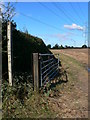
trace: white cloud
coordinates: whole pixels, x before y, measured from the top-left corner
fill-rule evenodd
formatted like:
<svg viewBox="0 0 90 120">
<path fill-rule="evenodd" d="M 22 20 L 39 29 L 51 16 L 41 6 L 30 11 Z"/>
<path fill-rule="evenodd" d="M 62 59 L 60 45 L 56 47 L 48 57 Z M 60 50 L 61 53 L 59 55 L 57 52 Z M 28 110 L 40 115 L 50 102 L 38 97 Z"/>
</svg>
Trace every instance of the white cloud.
<svg viewBox="0 0 90 120">
<path fill-rule="evenodd" d="M 79 30 L 83 31 L 85 28 L 79 25 L 73 23 L 72 25 L 64 25 L 64 28 L 66 28 L 70 30 Z"/>
</svg>

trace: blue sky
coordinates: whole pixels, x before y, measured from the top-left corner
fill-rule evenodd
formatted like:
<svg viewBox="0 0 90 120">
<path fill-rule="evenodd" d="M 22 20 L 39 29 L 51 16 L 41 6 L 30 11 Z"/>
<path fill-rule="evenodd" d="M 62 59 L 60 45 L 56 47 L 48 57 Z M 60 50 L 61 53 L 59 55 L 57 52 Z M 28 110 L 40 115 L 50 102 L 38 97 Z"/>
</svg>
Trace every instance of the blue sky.
<svg viewBox="0 0 90 120">
<path fill-rule="evenodd" d="M 26 29 L 27 29 L 29 33 L 35 36 L 42 38 L 46 45 L 49 44 L 53 45 L 57 44 L 65 46 L 65 45 L 76 46 L 82 46 L 85 42 L 85 33 L 84 35 L 85 28 L 85 24 L 88 23 L 88 3 L 86 2 L 52 2 L 41 2 L 43 3 L 35 2 L 18 2 L 16 3 L 12 3 L 14 4 L 16 9 L 16 13 L 17 13 L 14 19 L 17 24 L 17 29 L 24 31 Z M 33 19 L 34 18 L 36 19 Z"/>
</svg>

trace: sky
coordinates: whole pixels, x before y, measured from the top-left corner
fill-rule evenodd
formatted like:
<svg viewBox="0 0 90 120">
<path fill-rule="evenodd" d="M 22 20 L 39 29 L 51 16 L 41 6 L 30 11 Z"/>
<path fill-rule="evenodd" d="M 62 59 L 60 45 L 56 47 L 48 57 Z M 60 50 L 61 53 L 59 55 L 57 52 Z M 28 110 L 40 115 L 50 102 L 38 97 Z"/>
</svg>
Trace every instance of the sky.
<svg viewBox="0 0 90 120">
<path fill-rule="evenodd" d="M 46 45 L 51 44 L 51 46 L 54 46 L 56 44 L 66 46 L 64 45 L 79 47 L 86 43 L 87 45 L 87 41 L 85 43 L 85 40 L 87 40 L 87 33 L 85 36 L 85 31 L 87 32 L 87 27 L 86 28 L 88 21 L 88 2 L 41 2 L 37 1 L 39 2 L 22 2 L 12 3 L 15 7 L 15 10 L 16 14 L 13 19 L 17 24 L 17 29 L 24 31 L 27 29 L 30 34 L 36 36 L 40 38 L 42 38 Z"/>
</svg>

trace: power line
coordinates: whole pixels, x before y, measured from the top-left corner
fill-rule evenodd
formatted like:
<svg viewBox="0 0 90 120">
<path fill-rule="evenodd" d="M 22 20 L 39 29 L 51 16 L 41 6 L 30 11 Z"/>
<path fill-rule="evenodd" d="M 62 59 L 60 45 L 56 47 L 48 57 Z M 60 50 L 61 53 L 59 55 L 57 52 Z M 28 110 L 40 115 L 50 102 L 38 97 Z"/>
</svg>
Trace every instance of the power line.
<svg viewBox="0 0 90 120">
<path fill-rule="evenodd" d="M 72 18 L 68 16 L 64 11 L 64 10 L 59 7 L 54 3 L 52 3 L 56 8 L 66 16 L 67 16 L 68 20 L 73 21 L 71 22 L 76 22 L 72 19 L 70 19 Z"/>
<path fill-rule="evenodd" d="M 34 18 L 30 16 L 24 14 L 20 12 L 19 13 L 23 16 L 28 17 L 28 18 L 40 23 L 50 27 L 59 31 L 64 31 L 65 33 L 65 30 L 61 29 L 60 29 L 57 27 L 44 22 L 45 21 L 42 21 L 36 18 Z M 78 34 L 78 36 L 79 36 L 79 35 Z"/>
<path fill-rule="evenodd" d="M 58 30 L 60 29 L 56 27 L 48 24 L 42 21 L 32 17 L 19 12 L 20 14 L 29 18 L 33 20 L 43 24 L 53 28 L 57 30 Z M 6 8 L 8 8 L 6 6 L 0 3 L 0 5 L 1 5 Z"/>
<path fill-rule="evenodd" d="M 63 17 L 59 15 L 51 9 L 41 2 L 37 2 L 41 5 L 45 8 L 46 8 L 53 14 L 60 18 Z M 66 20 L 65 18 L 64 20 Z M 61 18 L 61 20 L 62 20 L 62 19 Z"/>
<path fill-rule="evenodd" d="M 80 5 L 80 2 L 78 2 L 77 5 L 82 14 L 82 16 L 84 16 L 82 9 Z M 81 17 L 83 18 L 85 17 Z"/>
<path fill-rule="evenodd" d="M 38 19 L 32 17 L 24 14 L 20 12 L 19 11 L 20 14 L 29 18 L 33 20 L 43 24 L 52 28 L 57 29 L 55 30 L 60 30 L 62 29 L 57 28 L 57 27 L 44 22 Z M 1 5 L 6 8 L 8 8 L 6 6 L 0 3 L 0 5 Z M 64 30 L 62 30 L 62 31 L 63 31 Z"/>
<path fill-rule="evenodd" d="M 30 16 L 24 14 L 20 12 L 19 12 L 21 15 L 29 18 L 40 23 L 50 27 L 57 30 L 60 30 L 65 31 L 61 29 L 60 29 L 57 27 L 44 22 L 36 18 L 34 18 Z"/>
<path fill-rule="evenodd" d="M 51 27 L 57 30 L 60 30 L 65 31 L 65 30 L 57 28 L 57 27 L 49 24 L 37 19 L 32 17 L 19 12 L 20 14 L 33 20 L 43 24 L 47 26 Z M 6 8 L 8 8 L 4 5 L 2 5 Z"/>
<path fill-rule="evenodd" d="M 80 21 L 77 20 L 76 18 L 73 17 L 72 15 L 70 15 L 73 20 L 76 20 L 74 21 L 76 23 L 77 22 L 77 23 L 80 23 Z M 65 12 L 64 10 L 63 11 Z M 68 2 L 69 3 L 69 2 Z M 63 7 L 63 6 L 62 7 Z M 62 8 L 61 8 L 62 9 Z M 64 9 L 65 9 L 65 8 Z M 66 10 L 67 11 L 67 10 Z M 69 14 L 70 14 L 70 13 Z"/>
<path fill-rule="evenodd" d="M 82 21 L 78 13 L 76 10 L 76 8 L 75 10 L 71 2 L 68 2 L 72 8 L 74 12 L 75 12 L 78 17 L 80 21 Z M 70 0 L 68 0 L 68 1 L 69 1 Z M 82 22 L 82 23 L 83 23 L 84 22 Z"/>
<path fill-rule="evenodd" d="M 29 18 L 40 23 L 50 27 L 59 31 L 59 30 L 64 31 L 66 31 L 57 27 L 44 22 L 40 20 L 27 15 L 20 12 L 19 12 L 21 15 Z"/>
<path fill-rule="evenodd" d="M 59 8 L 58 6 L 53 3 L 52 3 L 56 8 L 66 16 L 67 16 L 67 17 L 70 23 L 70 21 L 71 21 L 75 23 L 77 20 L 74 21 L 74 20 L 65 13 L 63 9 Z M 63 17 L 59 15 L 51 9 L 41 2 L 37 2 L 40 4 L 45 8 L 46 8 L 52 13 L 58 17 L 60 17 L 58 18 Z M 64 19 L 65 21 L 67 20 L 65 19 Z M 61 20 L 62 20 L 63 19 L 61 19 Z M 78 23 L 78 22 L 77 21 L 77 23 Z"/>
</svg>

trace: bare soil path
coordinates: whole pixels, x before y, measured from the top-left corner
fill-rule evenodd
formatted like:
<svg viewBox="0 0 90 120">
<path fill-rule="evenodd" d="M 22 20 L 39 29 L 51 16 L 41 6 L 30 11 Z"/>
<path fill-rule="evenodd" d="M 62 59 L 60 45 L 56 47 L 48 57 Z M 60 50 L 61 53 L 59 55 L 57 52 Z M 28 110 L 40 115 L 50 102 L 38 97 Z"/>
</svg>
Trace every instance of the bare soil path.
<svg viewBox="0 0 90 120">
<path fill-rule="evenodd" d="M 68 82 L 60 85 L 57 85 L 55 89 L 57 89 L 59 91 L 58 95 L 51 97 L 48 98 L 49 104 L 50 105 L 52 110 L 56 113 L 56 117 L 65 118 L 88 118 L 88 72 L 85 65 L 89 64 L 88 63 L 88 50 L 86 49 L 79 49 L 71 50 L 67 49 L 69 50 L 52 50 L 50 51 L 54 53 L 58 53 L 60 54 L 60 58 L 62 65 L 63 68 L 67 71 L 68 77 Z"/>
</svg>

